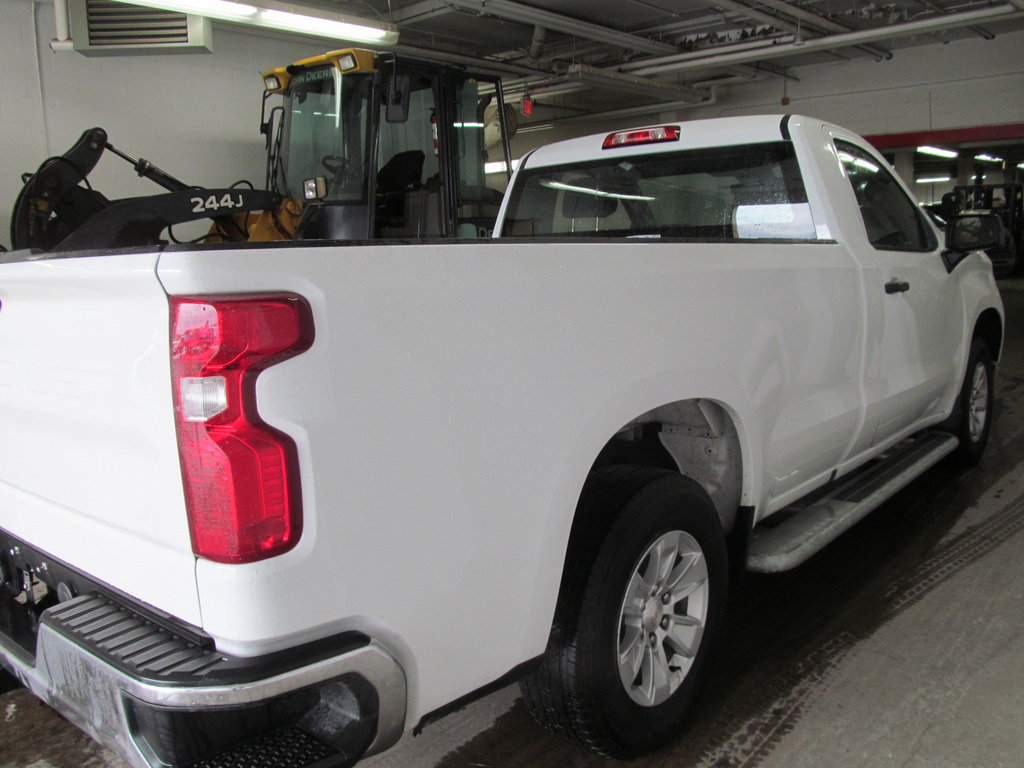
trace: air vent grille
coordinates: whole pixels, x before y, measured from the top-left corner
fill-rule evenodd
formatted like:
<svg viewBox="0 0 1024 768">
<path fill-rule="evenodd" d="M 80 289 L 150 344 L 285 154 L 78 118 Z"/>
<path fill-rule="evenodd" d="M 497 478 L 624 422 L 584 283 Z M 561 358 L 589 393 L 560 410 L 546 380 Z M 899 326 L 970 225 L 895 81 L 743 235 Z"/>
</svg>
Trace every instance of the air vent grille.
<svg viewBox="0 0 1024 768">
<path fill-rule="evenodd" d="M 188 43 L 188 22 L 186 14 L 130 5 L 109 0 L 87 0 L 88 36 L 90 46 L 124 45 L 179 44 Z"/>
<path fill-rule="evenodd" d="M 208 52 L 211 33 L 209 20 L 200 16 L 137 6 L 111 0 L 69 0 L 69 16 L 74 49 L 86 55 L 112 55 Z"/>
</svg>

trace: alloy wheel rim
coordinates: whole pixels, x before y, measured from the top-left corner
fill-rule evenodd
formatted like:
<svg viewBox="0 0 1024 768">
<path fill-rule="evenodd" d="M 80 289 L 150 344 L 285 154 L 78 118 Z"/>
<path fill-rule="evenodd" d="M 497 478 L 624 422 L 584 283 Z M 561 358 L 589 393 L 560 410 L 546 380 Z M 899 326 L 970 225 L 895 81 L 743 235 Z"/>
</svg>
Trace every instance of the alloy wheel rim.
<svg viewBox="0 0 1024 768">
<path fill-rule="evenodd" d="M 987 420 L 989 403 L 988 384 L 988 373 L 984 364 L 978 363 L 975 368 L 973 376 L 968 409 L 968 428 L 969 436 L 972 442 L 978 442 L 983 434 Z"/>
<path fill-rule="evenodd" d="M 663 534 L 649 545 L 634 567 L 620 608 L 616 642 L 618 670 L 623 687 L 633 702 L 646 707 L 658 706 L 672 696 L 684 681 L 692 666 L 702 639 L 708 611 L 709 591 L 707 564 L 699 544 L 689 533 L 678 530 Z"/>
</svg>

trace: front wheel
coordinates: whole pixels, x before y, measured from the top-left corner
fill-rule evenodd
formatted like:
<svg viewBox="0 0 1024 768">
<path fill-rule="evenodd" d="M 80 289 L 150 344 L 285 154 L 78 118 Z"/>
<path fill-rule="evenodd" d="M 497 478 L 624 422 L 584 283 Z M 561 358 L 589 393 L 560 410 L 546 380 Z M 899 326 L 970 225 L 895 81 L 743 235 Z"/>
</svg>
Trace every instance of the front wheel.
<svg viewBox="0 0 1024 768">
<path fill-rule="evenodd" d="M 710 499 L 698 484 L 671 471 L 617 465 L 596 471 L 587 482 L 577 511 L 578 525 L 588 527 L 575 533 L 553 630 L 542 665 L 521 682 L 528 709 L 543 725 L 609 757 L 628 757 L 656 748 L 677 732 L 704 670 L 723 613 L 727 588 L 727 560 L 721 526 Z"/>
<path fill-rule="evenodd" d="M 966 374 L 952 415 L 943 426 L 959 438 L 960 444 L 951 457 L 958 464 L 965 467 L 976 465 L 985 451 L 993 418 L 994 396 L 994 365 L 988 347 L 982 339 L 976 337 L 971 344 Z"/>
</svg>

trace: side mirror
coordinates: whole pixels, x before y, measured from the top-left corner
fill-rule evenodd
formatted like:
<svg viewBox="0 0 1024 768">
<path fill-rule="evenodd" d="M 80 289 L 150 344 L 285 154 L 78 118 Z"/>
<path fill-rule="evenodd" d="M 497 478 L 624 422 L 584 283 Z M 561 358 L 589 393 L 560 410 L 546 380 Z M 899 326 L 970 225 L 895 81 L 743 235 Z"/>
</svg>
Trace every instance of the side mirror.
<svg viewBox="0 0 1024 768">
<path fill-rule="evenodd" d="M 411 81 L 410 75 L 392 74 L 388 82 L 386 97 L 385 119 L 389 123 L 405 123 L 409 117 Z"/>
<path fill-rule="evenodd" d="M 993 214 L 967 214 L 954 217 L 948 224 L 946 230 L 946 249 L 963 252 L 1002 247 L 1005 245 L 1007 232 L 1000 217 Z"/>
</svg>

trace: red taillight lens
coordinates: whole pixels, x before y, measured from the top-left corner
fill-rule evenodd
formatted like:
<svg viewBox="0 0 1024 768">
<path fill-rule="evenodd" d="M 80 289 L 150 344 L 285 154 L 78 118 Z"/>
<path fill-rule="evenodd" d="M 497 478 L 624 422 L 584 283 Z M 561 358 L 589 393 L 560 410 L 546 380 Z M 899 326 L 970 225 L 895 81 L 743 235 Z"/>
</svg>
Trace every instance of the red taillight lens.
<svg viewBox="0 0 1024 768">
<path fill-rule="evenodd" d="M 605 149 L 670 141 L 678 141 L 680 137 L 680 126 L 661 126 L 657 127 L 611 133 L 605 139 L 601 148 Z"/>
<path fill-rule="evenodd" d="M 261 371 L 309 348 L 313 339 L 312 313 L 305 299 L 294 295 L 231 297 L 171 297 L 171 358 L 176 424 L 193 549 L 197 556 L 224 563 L 246 563 L 280 554 L 294 546 L 301 532 L 301 505 L 295 444 L 290 437 L 264 423 L 256 410 L 255 381 Z"/>
</svg>

